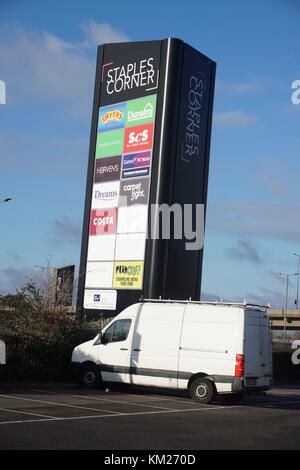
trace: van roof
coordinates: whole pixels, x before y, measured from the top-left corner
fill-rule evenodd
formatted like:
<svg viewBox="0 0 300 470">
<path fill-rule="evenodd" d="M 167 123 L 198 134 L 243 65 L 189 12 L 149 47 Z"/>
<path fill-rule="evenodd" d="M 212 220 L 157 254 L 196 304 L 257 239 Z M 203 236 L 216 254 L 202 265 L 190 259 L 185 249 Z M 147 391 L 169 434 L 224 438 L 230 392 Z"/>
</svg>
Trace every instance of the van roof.
<svg viewBox="0 0 300 470">
<path fill-rule="evenodd" d="M 204 305 L 219 306 L 223 306 L 247 309 L 254 310 L 259 310 L 264 312 L 270 307 L 263 305 L 255 304 L 244 302 L 237 303 L 233 302 L 213 301 L 194 301 L 190 300 L 162 299 L 141 299 L 141 302 L 148 303 L 178 303 L 191 304 Z"/>
</svg>

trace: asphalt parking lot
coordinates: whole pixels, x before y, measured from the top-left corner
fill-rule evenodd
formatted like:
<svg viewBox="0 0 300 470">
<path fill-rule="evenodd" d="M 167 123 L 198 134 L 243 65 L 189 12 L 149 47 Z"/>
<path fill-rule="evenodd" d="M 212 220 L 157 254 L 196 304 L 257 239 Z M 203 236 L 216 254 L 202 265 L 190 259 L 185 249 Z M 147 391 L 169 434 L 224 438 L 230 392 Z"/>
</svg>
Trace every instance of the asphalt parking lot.
<svg viewBox="0 0 300 470">
<path fill-rule="evenodd" d="M 209 405 L 201 405 L 194 402 L 185 394 L 151 389 L 123 389 L 117 388 L 107 391 L 97 389 L 88 391 L 71 384 L 52 386 L 46 385 L 8 386 L 0 383 L 0 449 L 148 449 L 300 449 L 300 387 L 278 387 L 264 395 L 248 397 L 238 405 L 228 405 L 220 399 Z"/>
</svg>

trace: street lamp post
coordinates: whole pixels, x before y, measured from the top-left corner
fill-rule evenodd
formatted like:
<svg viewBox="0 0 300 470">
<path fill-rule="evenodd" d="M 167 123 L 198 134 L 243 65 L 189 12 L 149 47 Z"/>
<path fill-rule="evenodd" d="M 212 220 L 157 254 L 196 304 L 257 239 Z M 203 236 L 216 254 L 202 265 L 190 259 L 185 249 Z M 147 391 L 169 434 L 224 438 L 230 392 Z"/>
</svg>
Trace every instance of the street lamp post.
<svg viewBox="0 0 300 470">
<path fill-rule="evenodd" d="M 294 257 L 295 255 L 298 259 L 298 272 L 297 287 L 296 302 L 298 313 L 299 311 L 299 280 L 300 264 L 300 255 L 295 253 L 294 252 Z"/>
<path fill-rule="evenodd" d="M 298 276 L 299 278 L 299 273 L 277 273 L 281 276 L 285 276 L 286 278 L 286 288 L 285 305 L 284 324 L 284 343 L 286 343 L 286 324 L 287 320 L 288 302 L 288 297 L 289 281 L 289 277 L 294 276 Z"/>
</svg>

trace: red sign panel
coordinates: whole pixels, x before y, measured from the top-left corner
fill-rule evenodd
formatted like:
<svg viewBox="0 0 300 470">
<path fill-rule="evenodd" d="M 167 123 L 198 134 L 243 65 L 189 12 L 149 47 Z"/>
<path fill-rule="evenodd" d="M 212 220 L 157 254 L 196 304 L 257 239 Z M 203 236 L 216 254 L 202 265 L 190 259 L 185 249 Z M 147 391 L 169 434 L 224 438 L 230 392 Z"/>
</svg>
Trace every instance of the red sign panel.
<svg viewBox="0 0 300 470">
<path fill-rule="evenodd" d="M 92 210 L 91 214 L 90 227 L 90 235 L 116 234 L 117 228 L 117 222 L 118 208 L 109 208 L 107 209 L 102 209 Z"/>
<path fill-rule="evenodd" d="M 125 128 L 124 145 L 123 153 L 136 152 L 144 150 L 152 149 L 153 129 L 153 124 L 146 124 L 142 125 L 133 127 Z"/>
</svg>

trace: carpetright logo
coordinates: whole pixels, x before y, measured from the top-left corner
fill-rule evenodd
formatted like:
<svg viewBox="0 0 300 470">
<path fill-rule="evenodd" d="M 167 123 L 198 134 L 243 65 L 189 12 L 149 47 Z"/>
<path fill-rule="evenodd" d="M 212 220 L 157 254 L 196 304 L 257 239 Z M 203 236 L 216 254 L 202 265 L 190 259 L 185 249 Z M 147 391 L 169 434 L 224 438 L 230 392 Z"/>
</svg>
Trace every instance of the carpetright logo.
<svg viewBox="0 0 300 470">
<path fill-rule="evenodd" d="M 120 196 L 121 196 L 120 201 L 120 205 L 126 205 L 130 206 L 136 204 L 147 204 L 148 200 L 149 182 L 149 178 L 143 178 L 139 179 L 133 178 L 135 179 L 129 179 L 121 183 Z"/>
<path fill-rule="evenodd" d="M 127 106 L 127 114 L 126 125 L 127 127 L 131 126 L 135 126 L 141 124 L 150 123 L 154 122 L 155 117 L 156 103 L 156 95 L 152 95 L 150 96 L 134 100 L 128 101 Z"/>
</svg>

